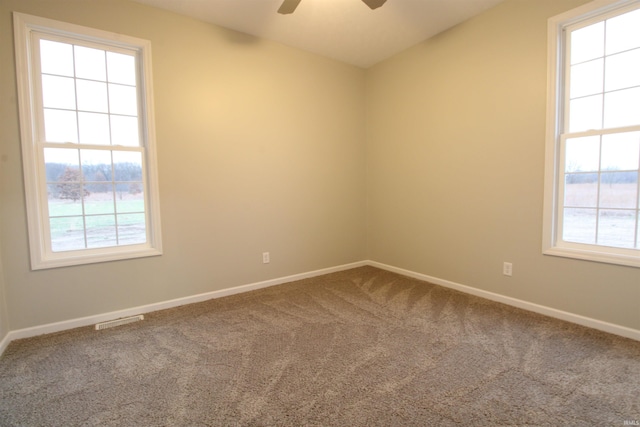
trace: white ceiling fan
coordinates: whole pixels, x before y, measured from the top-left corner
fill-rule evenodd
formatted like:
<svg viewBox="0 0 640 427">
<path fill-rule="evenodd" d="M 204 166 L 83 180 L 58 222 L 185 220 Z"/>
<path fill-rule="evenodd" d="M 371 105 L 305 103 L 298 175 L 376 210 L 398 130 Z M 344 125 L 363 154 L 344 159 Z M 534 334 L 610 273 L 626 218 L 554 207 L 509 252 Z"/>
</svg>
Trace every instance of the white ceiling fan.
<svg viewBox="0 0 640 427">
<path fill-rule="evenodd" d="M 284 0 L 282 4 L 278 10 L 278 13 L 283 14 L 289 14 L 293 13 L 301 1 L 302 0 Z M 371 9 L 375 9 L 383 5 L 387 0 L 361 0 Z"/>
</svg>

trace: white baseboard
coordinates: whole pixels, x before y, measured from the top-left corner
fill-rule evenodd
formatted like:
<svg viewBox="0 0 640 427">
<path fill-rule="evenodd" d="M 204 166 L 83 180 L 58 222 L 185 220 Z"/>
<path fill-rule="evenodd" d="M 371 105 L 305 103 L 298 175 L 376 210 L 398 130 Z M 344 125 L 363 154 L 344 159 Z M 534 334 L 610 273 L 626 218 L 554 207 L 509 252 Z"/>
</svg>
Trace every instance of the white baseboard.
<svg viewBox="0 0 640 427">
<path fill-rule="evenodd" d="M 204 301 L 211 299 L 223 297 L 331 273 L 368 265 L 407 276 L 483 298 L 584 326 L 621 336 L 640 341 L 640 330 L 630 328 L 590 318 L 479 289 L 396 267 L 373 261 L 362 261 L 283 277 L 195 295 L 137 307 L 64 321 L 11 331 L 0 341 L 0 357 L 11 341 L 51 333 L 92 325 L 103 322 Z"/>
<path fill-rule="evenodd" d="M 125 317 L 133 316 L 213 299 L 251 291 L 290 282 L 350 269 L 367 265 L 366 261 L 352 263 L 268 280 L 221 290 L 204 293 L 142 306 L 58 322 L 27 328 L 11 331 L 0 343 L 0 357 L 11 341 L 26 338 L 88 326 Z"/>
<path fill-rule="evenodd" d="M 609 333 L 640 341 L 640 330 L 630 328 L 555 309 L 495 293 L 479 289 L 415 272 L 368 260 L 367 265 L 407 276 L 476 296 L 515 307 L 584 326 Z"/>
<path fill-rule="evenodd" d="M 8 333 L 1 341 L 0 339 L 0 357 L 3 354 L 10 342 L 10 337 Z"/>
</svg>

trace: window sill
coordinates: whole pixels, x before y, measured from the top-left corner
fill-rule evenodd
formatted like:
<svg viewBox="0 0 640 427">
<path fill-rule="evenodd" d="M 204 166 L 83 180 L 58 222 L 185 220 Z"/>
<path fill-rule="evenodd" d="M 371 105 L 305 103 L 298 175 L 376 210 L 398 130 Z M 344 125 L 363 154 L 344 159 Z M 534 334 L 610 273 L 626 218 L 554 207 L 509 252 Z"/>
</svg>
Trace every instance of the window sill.
<svg viewBox="0 0 640 427">
<path fill-rule="evenodd" d="M 544 255 L 556 256 L 596 262 L 620 265 L 632 267 L 640 268 L 640 255 L 632 255 L 618 254 L 582 249 L 558 247 L 552 247 L 543 251 Z"/>
<path fill-rule="evenodd" d="M 125 249 L 121 247 L 114 251 L 112 247 L 107 251 L 98 249 L 91 251 L 92 250 L 73 251 L 58 253 L 52 253 L 46 256 L 42 259 L 33 259 L 31 264 L 32 270 L 39 270 L 106 262 L 155 256 L 162 255 L 162 251 L 156 248 L 144 247 L 137 246 Z"/>
</svg>

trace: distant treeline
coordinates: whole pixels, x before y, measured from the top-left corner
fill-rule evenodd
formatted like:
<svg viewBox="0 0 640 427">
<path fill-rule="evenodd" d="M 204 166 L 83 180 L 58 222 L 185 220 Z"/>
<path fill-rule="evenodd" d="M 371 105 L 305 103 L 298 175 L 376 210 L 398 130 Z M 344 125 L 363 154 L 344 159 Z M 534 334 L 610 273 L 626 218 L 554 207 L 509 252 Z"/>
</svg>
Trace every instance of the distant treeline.
<svg viewBox="0 0 640 427">
<path fill-rule="evenodd" d="M 141 191 L 142 186 L 142 169 L 140 164 L 132 163 L 116 163 L 112 165 L 102 164 L 81 166 L 82 174 L 78 167 L 70 166 L 66 164 L 56 163 L 46 163 L 46 177 L 50 190 L 55 193 L 64 192 L 71 186 L 83 185 L 84 191 L 93 193 L 110 192 L 114 190 L 113 186 L 108 184 L 115 183 L 115 191 L 122 192 L 137 193 Z"/>
<path fill-rule="evenodd" d="M 617 172 L 608 172 L 604 171 L 599 174 L 597 173 L 574 173 L 566 174 L 566 184 L 595 183 L 600 179 L 600 182 L 606 184 L 613 184 L 634 183 L 638 182 L 638 172 L 633 171 Z"/>
</svg>

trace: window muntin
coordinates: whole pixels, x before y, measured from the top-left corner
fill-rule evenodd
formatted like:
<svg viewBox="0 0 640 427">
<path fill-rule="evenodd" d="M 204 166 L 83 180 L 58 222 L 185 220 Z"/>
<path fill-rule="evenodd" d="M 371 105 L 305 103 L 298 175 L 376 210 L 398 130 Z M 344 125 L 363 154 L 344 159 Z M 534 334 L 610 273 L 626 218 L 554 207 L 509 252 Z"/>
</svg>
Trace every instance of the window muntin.
<svg viewBox="0 0 640 427">
<path fill-rule="evenodd" d="M 161 253 L 152 107 L 150 88 L 150 47 L 147 41 L 16 13 L 16 43 L 26 190 L 33 269 L 156 255 Z"/>
<path fill-rule="evenodd" d="M 638 1 L 630 1 L 621 6 L 619 2 L 599 2 L 600 11 L 591 5 L 550 20 L 550 74 L 554 83 L 550 95 L 552 113 L 550 117 L 548 143 L 547 173 L 553 177 L 547 180 L 545 208 L 553 210 L 545 216 L 544 252 L 549 254 L 640 266 L 640 190 L 638 180 L 640 172 L 640 5 Z"/>
</svg>

